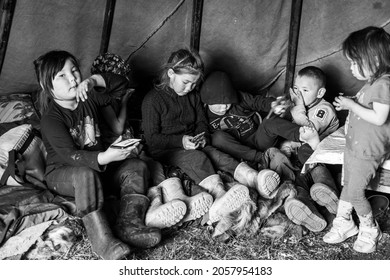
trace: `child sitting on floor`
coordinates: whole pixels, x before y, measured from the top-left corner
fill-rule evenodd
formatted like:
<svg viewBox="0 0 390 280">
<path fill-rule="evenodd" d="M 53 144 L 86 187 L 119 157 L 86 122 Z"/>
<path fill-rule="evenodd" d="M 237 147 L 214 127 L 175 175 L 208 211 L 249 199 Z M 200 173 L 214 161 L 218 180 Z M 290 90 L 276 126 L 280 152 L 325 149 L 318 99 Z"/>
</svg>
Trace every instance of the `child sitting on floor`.
<svg viewBox="0 0 390 280">
<path fill-rule="evenodd" d="M 296 103 L 292 111 L 293 114 L 301 124 L 297 124 L 276 115 L 283 112 L 283 108 L 276 107 L 276 98 L 260 95 L 256 96 L 235 90 L 227 74 L 223 72 L 212 72 L 201 87 L 201 97 L 206 106 L 207 115 L 212 135 L 212 144 L 219 149 L 237 158 L 261 163 L 263 168 L 270 168 L 280 173 L 281 177 L 286 180 L 296 181 L 291 162 L 275 148 L 270 148 L 276 145 L 279 138 L 303 142 L 313 151 L 319 142 L 319 137 L 315 125 L 308 121 L 303 125 L 303 114 L 305 107 L 301 105 L 306 99 L 311 106 L 320 106 L 315 111 L 318 116 L 314 116 L 315 123 L 330 120 L 329 129 L 322 129 L 321 132 L 332 133 L 338 126 L 338 120 L 332 110 L 318 104 L 331 104 L 321 99 L 326 90 L 321 86 L 315 87 L 317 81 L 313 76 L 312 72 L 323 74 L 320 69 L 313 67 L 308 67 L 303 69 L 296 79 L 296 87 L 298 91 L 292 95 L 292 100 Z M 320 231 L 326 226 L 326 222 L 313 204 L 310 199 L 299 199 L 305 192 L 305 197 L 309 197 L 308 190 L 304 191 L 297 187 L 297 197 L 290 200 L 287 214 L 294 222 L 304 225 L 313 231 Z M 314 189 L 313 194 L 319 204 L 324 205 L 334 213 L 337 206 L 338 192 L 329 171 L 323 166 L 317 166 L 312 173 L 312 179 L 307 189 L 314 183 L 318 183 Z M 262 121 L 257 112 L 266 112 L 272 109 L 276 114 Z M 324 82 L 324 74 L 319 78 Z M 304 99 L 301 93 L 301 89 L 304 93 Z"/>
<path fill-rule="evenodd" d="M 293 122 L 301 126 L 310 126 L 315 128 L 318 133 L 321 140 L 338 129 L 339 123 L 334 107 L 323 98 L 326 92 L 326 76 L 320 68 L 313 66 L 308 66 L 299 71 L 295 79 L 293 89 L 290 89 L 290 96 L 294 105 L 290 108 L 290 111 Z M 313 152 L 312 146 L 304 145 L 300 142 L 284 141 L 281 146 L 281 150 L 289 156 L 293 150 L 302 146 L 298 153 L 298 157 L 301 163 L 304 163 Z"/>
<path fill-rule="evenodd" d="M 200 92 L 202 101 L 206 106 L 206 114 L 209 124 L 209 128 L 212 133 L 212 145 L 238 159 L 258 164 L 260 168 L 271 168 L 278 172 L 281 176 L 283 180 L 288 179 L 295 180 L 294 172 L 289 160 L 285 157 L 276 149 L 268 149 L 275 146 L 279 137 L 300 141 L 300 126 L 282 118 L 276 115 L 262 121 L 258 112 L 267 112 L 271 110 L 280 114 L 285 111 L 282 105 L 276 106 L 276 98 L 259 95 L 255 96 L 248 93 L 235 90 L 228 75 L 223 72 L 218 71 L 210 74 L 203 84 Z M 314 146 L 319 142 L 315 138 L 306 140 Z"/>
</svg>

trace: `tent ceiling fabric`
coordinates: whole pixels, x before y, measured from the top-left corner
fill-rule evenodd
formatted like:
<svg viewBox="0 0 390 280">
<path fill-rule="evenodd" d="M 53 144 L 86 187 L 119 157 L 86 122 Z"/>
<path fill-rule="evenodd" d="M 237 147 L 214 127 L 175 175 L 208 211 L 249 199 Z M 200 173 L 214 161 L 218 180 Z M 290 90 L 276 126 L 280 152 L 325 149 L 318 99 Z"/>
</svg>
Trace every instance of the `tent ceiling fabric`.
<svg viewBox="0 0 390 280">
<path fill-rule="evenodd" d="M 271 94 L 280 96 L 284 87 L 284 71 L 286 66 L 291 7 L 291 1 L 281 0 L 204 0 L 200 44 L 200 52 L 205 61 L 207 71 L 218 69 L 227 71 L 232 77 L 234 83 L 238 88 L 254 92 L 258 89 L 266 86 L 281 74 L 271 88 Z M 52 49 L 65 49 L 75 54 L 81 61 L 83 75 L 89 74 L 89 68 L 93 60 L 99 53 L 106 1 L 102 0 L 17 0 L 8 45 L 0 78 L 0 94 L 7 94 L 15 92 L 29 92 L 36 89 L 36 84 L 32 61 L 41 54 Z M 340 1 L 326 0 L 303 0 L 297 58 L 297 70 L 309 64 L 322 67 L 328 76 L 330 89 L 335 92 L 342 91 L 348 94 L 354 93 L 360 84 L 351 76 L 348 64 L 340 51 L 340 44 L 349 33 L 369 25 L 383 26 L 389 31 L 390 2 L 386 0 L 344 0 Z M 190 45 L 192 10 L 193 0 L 117 0 L 108 51 L 119 55 L 126 59 L 133 53 L 129 61 L 136 78 L 140 81 L 148 80 L 154 75 L 172 50 Z"/>
<path fill-rule="evenodd" d="M 92 60 L 96 57 L 99 51 L 105 5 L 105 0 L 93 1 L 71 1 L 57 0 L 53 1 L 41 0 L 36 1 L 24 0 L 17 0 L 6 53 L 4 62 L 0 78 L 0 94 L 5 94 L 15 92 L 27 92 L 36 88 L 36 81 L 33 66 L 33 60 L 45 52 L 52 49 L 64 49 L 73 53 L 79 57 L 82 65 L 91 64 Z"/>
</svg>

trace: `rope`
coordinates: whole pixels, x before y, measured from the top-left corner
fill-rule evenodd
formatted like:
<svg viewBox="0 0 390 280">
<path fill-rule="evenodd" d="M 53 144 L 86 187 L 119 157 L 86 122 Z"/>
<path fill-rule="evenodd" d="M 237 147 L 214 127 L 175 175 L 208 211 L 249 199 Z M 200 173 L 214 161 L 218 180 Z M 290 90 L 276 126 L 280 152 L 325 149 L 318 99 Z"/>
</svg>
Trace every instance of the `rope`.
<svg viewBox="0 0 390 280">
<path fill-rule="evenodd" d="M 177 11 L 182 5 L 185 1 L 186 0 L 181 0 L 170 14 L 164 19 L 150 35 L 142 42 L 140 46 L 131 53 L 126 60 L 126 63 L 129 64 L 130 60 L 131 57 L 147 43 L 164 25 Z"/>
</svg>

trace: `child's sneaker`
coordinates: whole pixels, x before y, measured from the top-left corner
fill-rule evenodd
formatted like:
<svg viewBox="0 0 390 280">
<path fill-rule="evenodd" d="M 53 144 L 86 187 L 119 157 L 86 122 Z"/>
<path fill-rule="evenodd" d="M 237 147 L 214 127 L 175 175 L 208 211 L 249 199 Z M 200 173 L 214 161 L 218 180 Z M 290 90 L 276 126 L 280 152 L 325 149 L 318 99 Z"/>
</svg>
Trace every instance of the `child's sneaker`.
<svg viewBox="0 0 390 280">
<path fill-rule="evenodd" d="M 360 226 L 358 236 L 354 244 L 353 249 L 358 252 L 365 253 L 371 253 L 375 251 L 376 249 L 377 242 L 381 239 L 382 235 L 382 233 L 379 227 L 377 222 L 375 220 L 375 226 L 373 227 L 368 227 Z"/>
<path fill-rule="evenodd" d="M 313 232 L 320 232 L 326 227 L 327 223 L 323 217 L 318 211 L 314 205 L 309 199 L 305 199 L 302 197 L 292 197 L 294 198 L 289 198 L 285 201 L 284 208 L 286 214 L 288 218 L 296 224 L 305 226 L 308 229 Z"/>
<path fill-rule="evenodd" d="M 318 204 L 327 208 L 327 209 L 330 213 L 335 214 L 337 213 L 338 202 L 339 200 L 337 192 L 332 188 L 329 186 L 322 183 L 315 183 L 310 189 L 310 195 L 313 200 Z"/>
<path fill-rule="evenodd" d="M 352 216 L 349 220 L 341 216 L 334 218 L 332 227 L 328 233 L 323 236 L 323 240 L 325 243 L 334 244 L 342 242 L 350 237 L 356 235 L 359 231 L 357 227 L 352 219 Z"/>
</svg>

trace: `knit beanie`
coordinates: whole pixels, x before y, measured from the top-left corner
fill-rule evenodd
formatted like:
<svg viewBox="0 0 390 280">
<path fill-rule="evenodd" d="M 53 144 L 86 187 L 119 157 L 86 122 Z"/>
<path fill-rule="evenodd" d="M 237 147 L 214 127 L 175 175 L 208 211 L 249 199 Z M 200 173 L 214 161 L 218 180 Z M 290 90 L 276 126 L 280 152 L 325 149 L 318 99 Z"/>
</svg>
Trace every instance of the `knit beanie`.
<svg viewBox="0 0 390 280">
<path fill-rule="evenodd" d="M 224 72 L 219 71 L 215 71 L 210 74 L 205 81 L 202 86 L 200 91 L 201 97 L 202 102 L 209 105 L 218 104 L 234 104 L 239 102 L 237 92 L 234 88 L 230 80 L 228 75 Z"/>
</svg>

